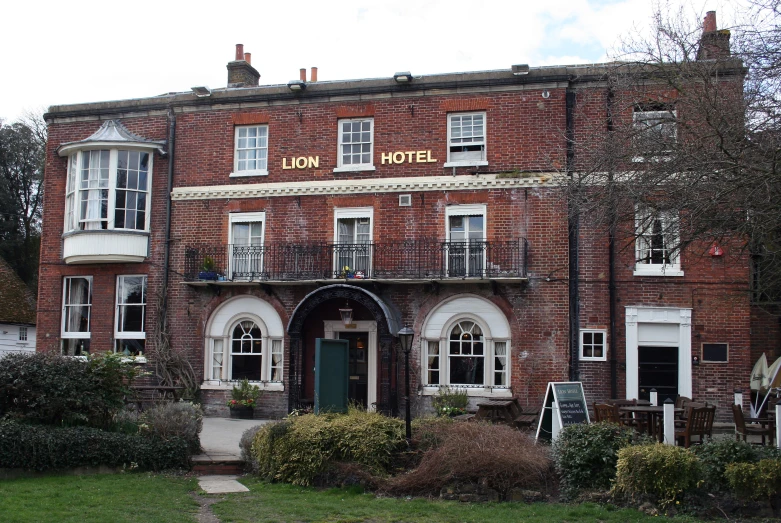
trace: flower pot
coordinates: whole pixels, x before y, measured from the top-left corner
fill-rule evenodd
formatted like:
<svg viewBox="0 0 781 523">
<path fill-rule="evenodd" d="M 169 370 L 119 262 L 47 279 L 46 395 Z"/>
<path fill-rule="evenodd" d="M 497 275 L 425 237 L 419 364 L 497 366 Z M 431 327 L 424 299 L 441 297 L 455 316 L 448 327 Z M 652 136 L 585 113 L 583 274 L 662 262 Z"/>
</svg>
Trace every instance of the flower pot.
<svg viewBox="0 0 781 523">
<path fill-rule="evenodd" d="M 238 406 L 240 407 L 230 407 L 230 419 L 254 419 L 254 407 Z"/>
<path fill-rule="evenodd" d="M 218 275 L 216 272 L 212 271 L 203 271 L 199 272 L 199 279 L 204 280 L 212 280 L 216 281 L 218 279 Z"/>
</svg>

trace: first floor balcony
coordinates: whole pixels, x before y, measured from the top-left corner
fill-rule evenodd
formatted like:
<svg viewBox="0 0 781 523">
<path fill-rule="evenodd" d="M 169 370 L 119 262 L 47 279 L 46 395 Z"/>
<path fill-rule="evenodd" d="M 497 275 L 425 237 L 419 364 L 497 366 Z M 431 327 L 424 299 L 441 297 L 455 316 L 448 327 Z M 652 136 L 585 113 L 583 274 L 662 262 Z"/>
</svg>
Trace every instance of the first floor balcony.
<svg viewBox="0 0 781 523">
<path fill-rule="evenodd" d="M 262 245 L 195 245 L 185 247 L 185 280 L 189 282 L 231 282 L 235 283 L 250 282 L 280 283 L 287 282 L 308 282 L 341 279 L 385 281 L 390 282 L 484 280 L 526 280 L 527 241 L 521 238 L 504 242 L 474 241 L 412 240 L 392 242 L 328 243 L 274 243 Z"/>
</svg>

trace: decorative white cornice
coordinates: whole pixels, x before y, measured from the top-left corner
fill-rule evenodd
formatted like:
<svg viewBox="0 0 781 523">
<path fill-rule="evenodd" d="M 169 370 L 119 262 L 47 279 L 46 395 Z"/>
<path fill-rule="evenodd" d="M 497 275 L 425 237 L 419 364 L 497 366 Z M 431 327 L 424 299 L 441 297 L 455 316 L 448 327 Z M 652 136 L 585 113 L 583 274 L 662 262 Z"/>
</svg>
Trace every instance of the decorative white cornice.
<svg viewBox="0 0 781 523">
<path fill-rule="evenodd" d="M 188 200 L 249 198 L 261 198 L 293 196 L 376 193 L 468 190 L 509 189 L 535 187 L 558 186 L 567 178 L 557 173 L 522 173 L 515 177 L 498 176 L 494 174 L 392 178 L 330 180 L 324 181 L 284 182 L 233 185 L 182 187 L 173 189 L 171 196 L 173 201 Z"/>
</svg>

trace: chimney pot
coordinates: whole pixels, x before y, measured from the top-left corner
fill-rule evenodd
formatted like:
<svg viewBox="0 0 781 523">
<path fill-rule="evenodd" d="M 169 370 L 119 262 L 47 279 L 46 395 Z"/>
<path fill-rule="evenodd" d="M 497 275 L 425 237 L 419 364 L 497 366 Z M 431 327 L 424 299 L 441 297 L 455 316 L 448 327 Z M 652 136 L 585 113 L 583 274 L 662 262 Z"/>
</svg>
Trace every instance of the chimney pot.
<svg viewBox="0 0 781 523">
<path fill-rule="evenodd" d="M 715 11 L 708 11 L 704 19 L 703 28 L 704 33 L 716 31 L 717 30 L 716 13 Z"/>
<path fill-rule="evenodd" d="M 301 68 L 300 71 L 300 79 L 302 82 L 306 82 L 306 68 Z"/>
<path fill-rule="evenodd" d="M 247 63 L 251 65 L 251 53 L 247 52 L 248 53 L 244 53 L 244 59 Z"/>
<path fill-rule="evenodd" d="M 311 76 L 310 81 L 312 82 L 316 82 L 317 80 L 318 67 L 312 67 L 311 70 Z"/>
<path fill-rule="evenodd" d="M 243 44 L 236 44 L 236 51 L 235 60 L 237 61 L 244 60 L 244 55 Z"/>
</svg>

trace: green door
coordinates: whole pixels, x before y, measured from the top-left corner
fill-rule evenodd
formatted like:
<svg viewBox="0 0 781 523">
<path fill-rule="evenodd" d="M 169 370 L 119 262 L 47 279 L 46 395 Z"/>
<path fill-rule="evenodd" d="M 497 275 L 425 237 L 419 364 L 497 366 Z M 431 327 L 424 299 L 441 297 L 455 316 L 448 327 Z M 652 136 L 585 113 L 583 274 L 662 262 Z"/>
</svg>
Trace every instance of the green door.
<svg viewBox="0 0 781 523">
<path fill-rule="evenodd" d="M 348 403 L 349 363 L 349 340 L 340 340 L 317 338 L 316 343 L 315 366 L 315 414 L 322 412 L 346 412 Z"/>
</svg>

